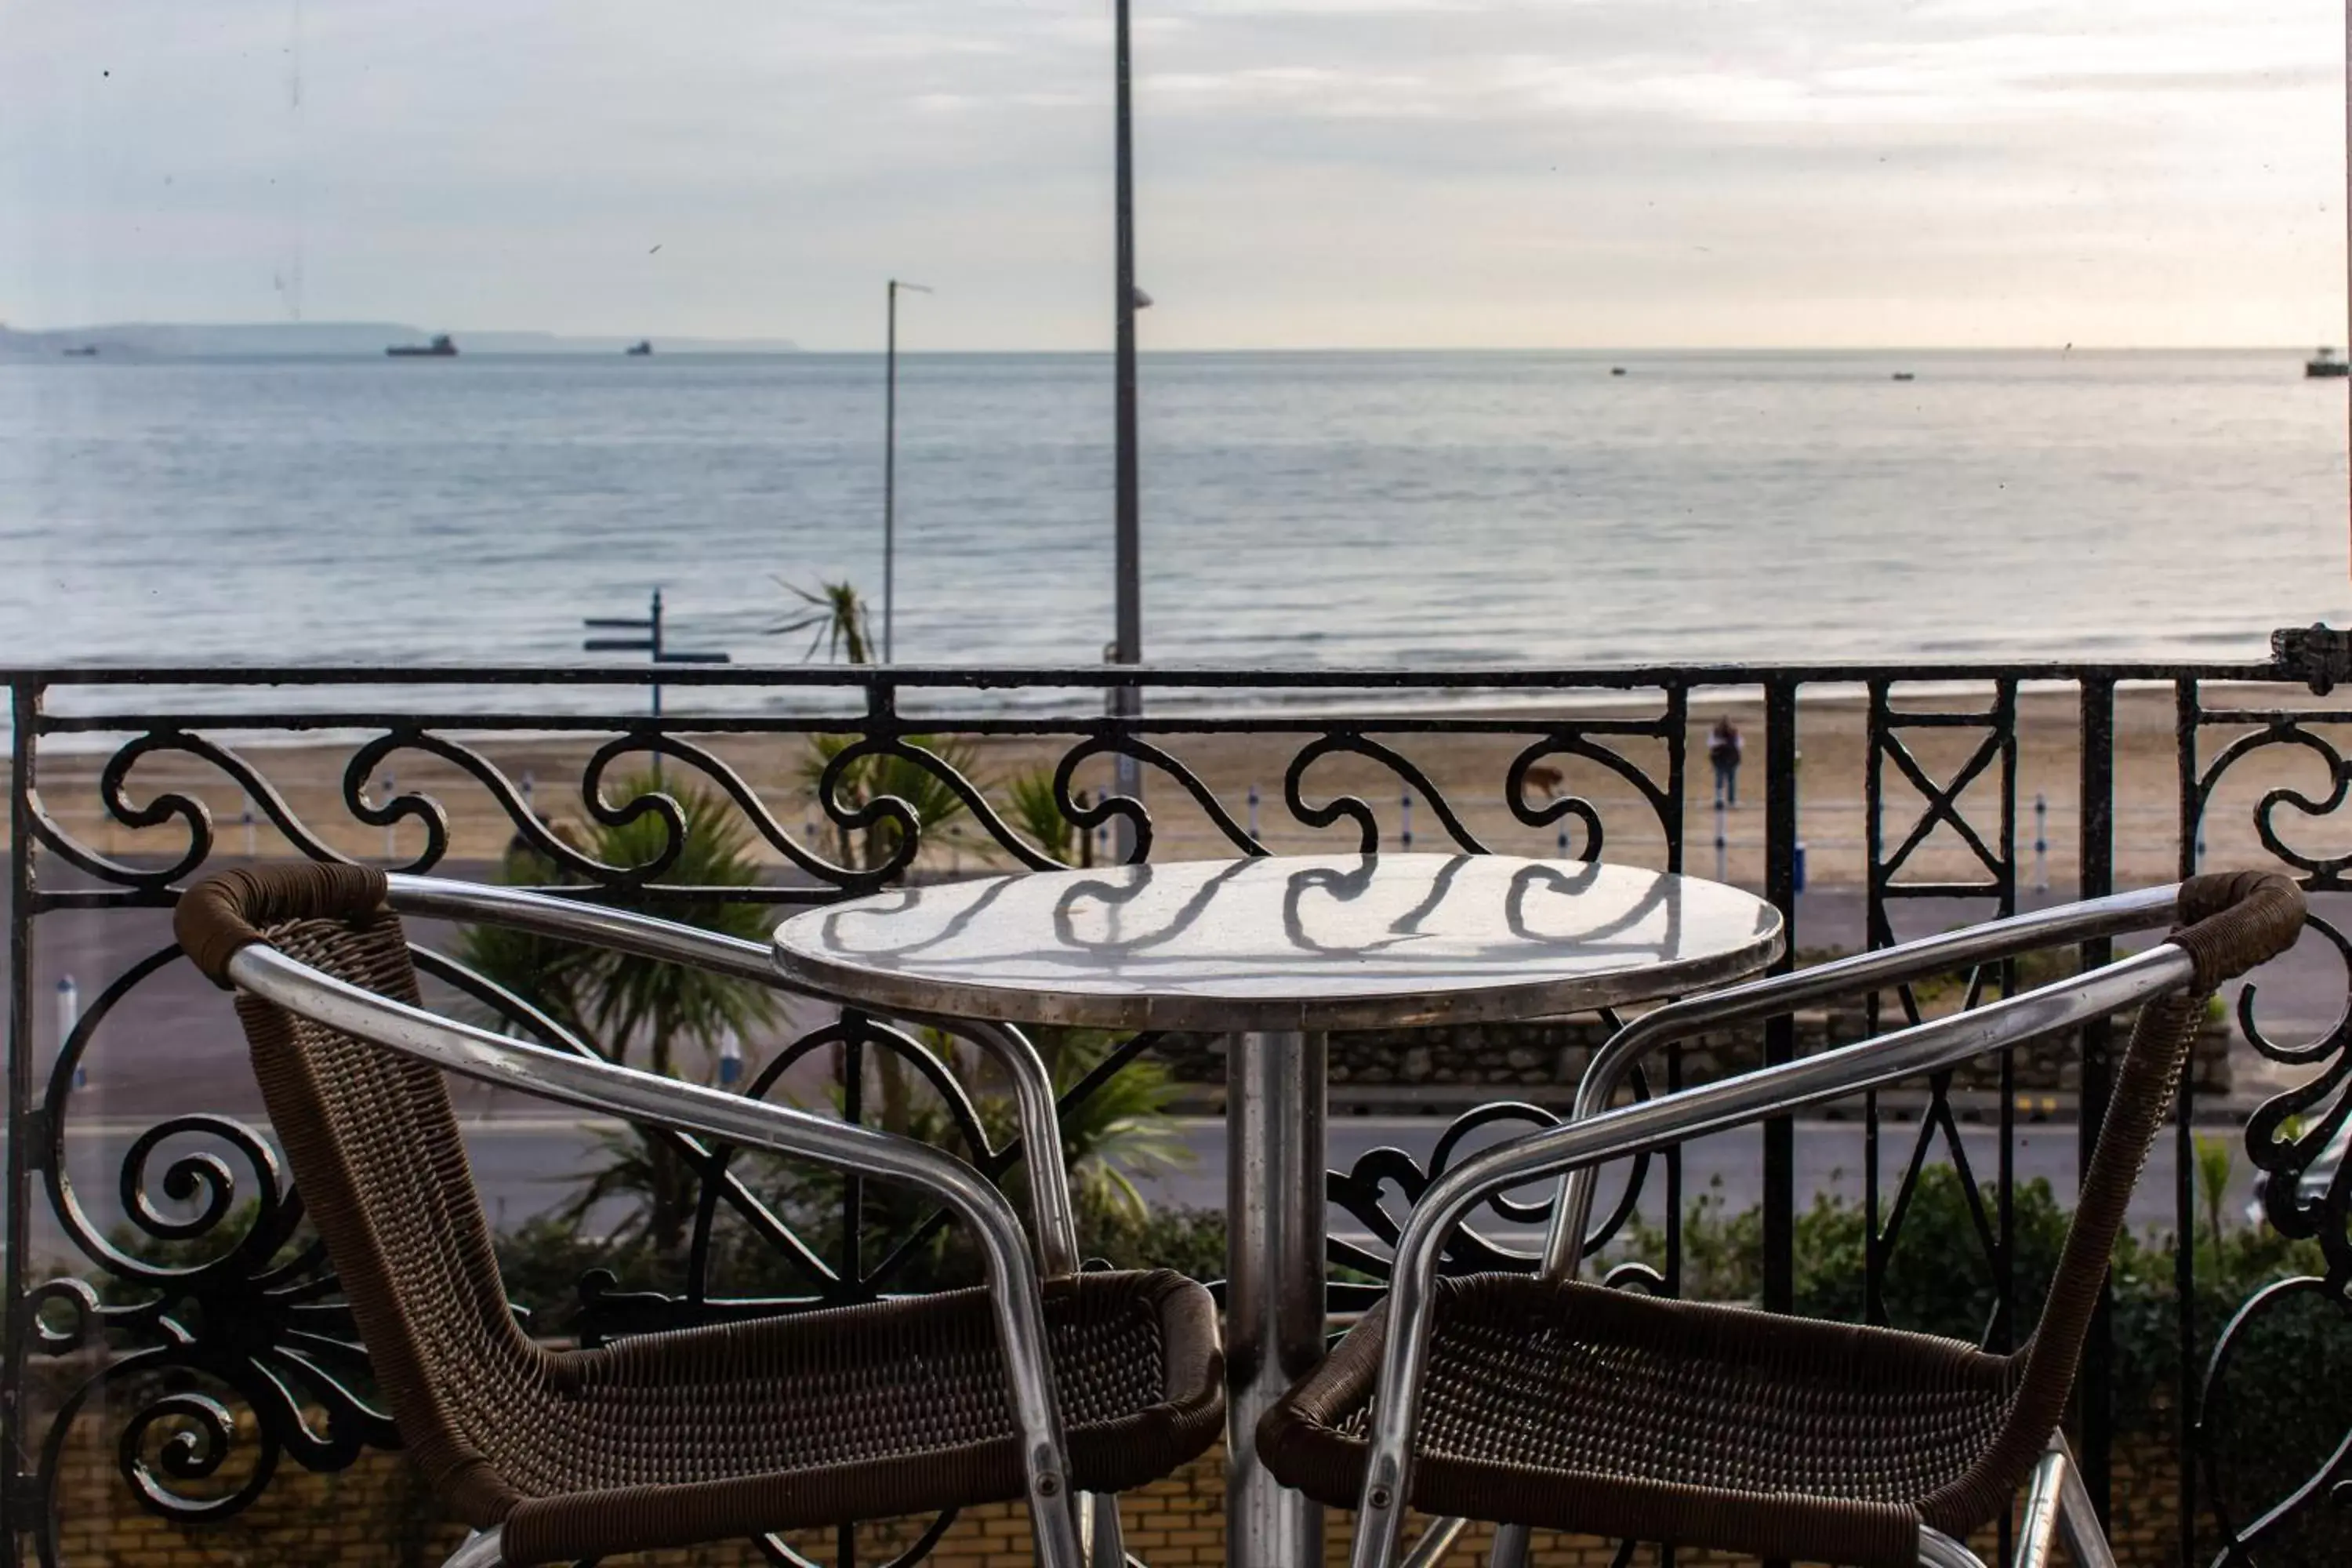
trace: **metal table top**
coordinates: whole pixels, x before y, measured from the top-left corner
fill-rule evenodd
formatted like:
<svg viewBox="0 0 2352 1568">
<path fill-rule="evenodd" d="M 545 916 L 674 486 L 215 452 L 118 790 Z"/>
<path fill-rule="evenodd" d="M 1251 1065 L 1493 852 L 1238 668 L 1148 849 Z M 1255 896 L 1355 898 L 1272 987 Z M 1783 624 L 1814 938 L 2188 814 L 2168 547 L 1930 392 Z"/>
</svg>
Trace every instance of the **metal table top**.
<svg viewBox="0 0 2352 1568">
<path fill-rule="evenodd" d="M 1128 1030 L 1244 1031 L 1339 1030 L 1524 1019 L 1703 989 L 1759 972 L 1780 952 L 1783 922 L 1770 904 L 1727 885 L 1621 866 L 1499 856 L 1404 854 L 1370 857 L 1272 857 L 992 876 L 888 891 L 795 915 L 774 932 L 775 959 L 787 980 L 839 1000 L 889 1011 Z"/>
</svg>

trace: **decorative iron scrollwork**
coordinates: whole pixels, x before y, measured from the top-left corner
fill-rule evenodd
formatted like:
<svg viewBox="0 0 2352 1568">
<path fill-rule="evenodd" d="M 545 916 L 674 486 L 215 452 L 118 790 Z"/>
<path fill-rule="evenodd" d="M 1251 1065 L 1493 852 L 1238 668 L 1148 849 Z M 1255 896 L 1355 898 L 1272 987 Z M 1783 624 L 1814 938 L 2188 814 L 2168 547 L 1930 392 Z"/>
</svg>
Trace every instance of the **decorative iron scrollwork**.
<svg viewBox="0 0 2352 1568">
<path fill-rule="evenodd" d="M 2320 893 L 2352 889 L 2352 859 L 2311 844 L 2352 800 L 2352 772 L 2334 731 L 2352 717 L 2273 705 L 2214 717 L 2194 710 L 2202 680 L 2301 681 L 2322 692 L 2352 679 L 2352 634 L 2319 627 L 2277 633 L 2273 664 L 2232 669 L 2018 668 L 1984 672 L 1998 694 L 1990 710 L 1921 716 L 1946 729 L 1977 729 L 1957 772 L 1911 736 L 1884 693 L 1923 672 L 1888 667 L 1791 675 L 1758 668 L 1587 673 L 1557 683 L 1619 691 L 1655 678 L 1656 710 L 1529 710 L 1501 719 L 1314 710 L 1299 693 L 1329 681 L 1298 677 L 1278 703 L 1231 721 L 1076 713 L 1060 721 L 978 707 L 958 718 L 905 718 L 882 672 L 840 672 L 863 711 L 819 704 L 803 720 L 495 714 L 487 727 L 580 736 L 575 818 L 637 829 L 630 863 L 588 851 L 548 823 L 464 712 L 339 714 L 324 707 L 239 718 L 150 713 L 66 726 L 110 744 L 90 789 L 111 838 L 68 830 L 58 770 L 20 769 L 17 931 L 30 952 L 37 923 L 58 909 L 154 909 L 222 857 L 215 777 L 299 854 L 334 860 L 380 832 L 398 835 L 409 869 L 443 868 L 469 819 L 532 850 L 578 895 L 803 904 L 876 890 L 938 862 L 943 826 L 872 780 L 921 774 L 1000 866 L 1059 863 L 1003 806 L 964 740 L 1026 740 L 1052 775 L 1052 806 L 1082 835 L 1121 822 L 1131 859 L 1165 854 L 1176 816 L 1197 810 L 1217 853 L 1265 851 L 1186 749 L 1188 737 L 1255 735 L 1284 770 L 1273 832 L 1370 852 L 1399 839 L 1376 791 L 1331 794 L 1315 784 L 1369 764 L 1427 811 L 1433 845 L 1475 852 L 1525 829 L 1557 830 L 1564 856 L 1591 861 L 1657 833 L 1680 868 L 1688 702 L 1696 687 L 1860 681 L 1884 707 L 1865 809 L 1874 820 L 1887 781 L 1907 781 L 1926 805 L 1875 847 L 1872 942 L 1927 837 L 1948 830 L 1970 871 L 1968 893 L 2014 898 L 2015 696 L 2020 680 L 2172 681 L 2190 728 L 2236 727 L 2192 778 L 2191 827 L 2243 761 L 2286 748 L 2305 772 L 2252 805 L 2252 837 Z M 373 1398 L 347 1313 L 266 1135 L 200 1107 L 133 1132 L 104 1184 L 80 1194 L 65 1174 L 61 1130 L 75 1111 L 74 1073 L 125 997 L 180 960 L 165 949 L 119 965 L 9 1121 L 79 1270 L 21 1282 L 9 1370 L 37 1365 L 60 1387 L 11 1497 L 46 1498 L 70 1437 L 108 1421 L 118 1468 L 140 1505 L 180 1521 L 226 1519 L 296 1468 L 331 1469 L 397 1438 Z M 927 1210 L 847 1250 L 778 1201 L 755 1163 L 722 1146 L 676 1139 L 697 1203 L 678 1276 L 656 1292 L 590 1277 L 577 1289 L 590 1338 L 859 1300 L 901 1286 L 949 1220 Z M 2225 1412 L 2250 1373 L 2255 1342 L 2296 1313 L 2343 1313 L 2352 1281 L 2352 1172 L 2331 1155 L 2352 1117 L 2352 1016 L 2304 1041 L 2287 1039 L 2252 984 L 2236 1000 L 2248 1047 L 2303 1077 L 2256 1111 L 2244 1133 L 2269 1221 L 2281 1236 L 2316 1243 L 2324 1270 L 2261 1290 L 2220 1330 L 2210 1362 L 2182 1370 L 2178 1396 Z M 1022 1151 L 928 1046 L 877 1019 L 828 1019 L 781 1045 L 746 1092 L 779 1094 L 788 1068 L 836 1052 L 856 1079 L 887 1055 L 952 1139 L 997 1177 L 1013 1176 Z M 1474 1141 L 1552 1119 L 1535 1107 L 1497 1106 L 1456 1118 L 1427 1160 L 1382 1150 L 1328 1177 L 1329 1203 L 1371 1239 L 1332 1253 L 1360 1281 L 1333 1293 L 1339 1305 L 1377 1296 L 1390 1244 L 1414 1198 Z M 2248 1560 L 2352 1487 L 2344 1463 L 2316 1464 L 2293 1488 L 2260 1496 L 2215 1465 L 2224 1433 L 2200 1431 L 2197 1454 L 2223 1536 Z M 685 785 L 654 784 L 654 771 L 712 791 L 781 875 L 740 890 L 676 888 Z M 340 790 L 314 798 L 278 788 L 266 751 L 224 743 L 232 728 L 339 737 Z M 1870 1235 L 1874 1272 L 1900 1235 L 1903 1187 L 1960 1129 L 1942 1084 L 1893 1156 L 1892 1215 Z M 1526 1268 L 1533 1259 L 1492 1232 L 1547 1219 L 1548 1203 L 1506 1200 L 1459 1237 L 1449 1268 Z M 590 1048 L 450 960 L 420 957 L 426 973 L 557 1049 Z M 788 1281 L 772 1300 L 729 1294 L 719 1243 L 741 1237 Z M 809 750 L 788 799 L 712 739 Z M 1465 735 L 1496 748 L 1496 773 L 1473 795 L 1433 754 Z M 1590 1255 L 1623 1235 L 1652 1177 L 1644 1161 L 1583 1245 Z M 1150 799 L 1079 792 L 1113 756 L 1142 764 Z M 1121 1042 L 1064 1097 L 1075 1104 L 1154 1046 L 1144 1035 Z M 53 732 L 20 681 L 18 755 L 31 760 Z M 974 671 L 940 686 L 1073 685 L 1037 672 Z M 2352 971 L 2352 942 L 2324 908 L 2312 934 Z M 1980 1202 L 1970 1221 L 1989 1258 L 2005 1247 L 1999 1214 Z M 950 1521 L 929 1521 L 897 1559 L 910 1563 L 936 1546 Z M 206 783 L 149 787 L 169 760 L 198 765 Z M 69 882 L 62 894 L 36 886 L 34 848 Z M 1670 1282 L 1628 1264 L 1611 1281 L 1660 1290 Z M 383 770 L 406 756 L 430 764 L 393 790 Z M 785 826 L 806 808 L 841 849 Z M 1418 671 L 1395 684 L 1433 693 L 1452 683 Z M 1998 991 L 2000 975 L 1974 976 L 1969 1004 Z M 772 1562 L 806 1562 L 773 1538 L 760 1544 Z M 863 1224 L 855 1200 L 839 1194 L 843 1230 Z M 1997 784 L 2004 820 L 1976 804 Z M 845 1083 L 843 1113 L 872 1116 Z M 1797 788 L 1785 766 L 1769 791 Z"/>
<path fill-rule="evenodd" d="M 162 1120 L 133 1136 L 120 1160 L 116 1186 L 125 1226 L 154 1246 L 196 1249 L 194 1261 L 157 1261 L 105 1236 L 84 1206 L 66 1165 L 64 1138 L 79 1074 L 97 1034 L 129 994 L 181 958 L 169 947 L 136 962 L 98 995 L 62 1047 L 49 1079 L 41 1120 L 49 1140 L 35 1155 L 65 1237 L 91 1262 L 104 1286 L 73 1277 L 47 1279 L 29 1291 L 31 1352 L 54 1362 L 95 1355 L 99 1364 L 60 1399 L 43 1448 L 43 1482 L 54 1484 L 58 1456 L 86 1407 L 101 1393 L 131 1401 L 117 1443 L 118 1468 L 142 1508 L 184 1524 L 222 1519 L 239 1511 L 265 1490 L 284 1455 L 314 1470 L 345 1468 L 365 1448 L 397 1446 L 390 1417 L 360 1391 L 367 1366 L 332 1281 L 322 1246 L 301 1232 L 301 1205 L 286 1183 L 274 1148 L 257 1131 L 236 1119 L 196 1111 Z M 244 1438 L 228 1400 L 253 1413 L 252 1450 L 244 1479 L 225 1490 L 210 1487 Z M 166 1144 L 194 1140 L 220 1146 L 182 1152 L 153 1171 Z M 165 1200 L 194 1212 L 169 1214 L 154 1201 L 157 1185 Z"/>
</svg>

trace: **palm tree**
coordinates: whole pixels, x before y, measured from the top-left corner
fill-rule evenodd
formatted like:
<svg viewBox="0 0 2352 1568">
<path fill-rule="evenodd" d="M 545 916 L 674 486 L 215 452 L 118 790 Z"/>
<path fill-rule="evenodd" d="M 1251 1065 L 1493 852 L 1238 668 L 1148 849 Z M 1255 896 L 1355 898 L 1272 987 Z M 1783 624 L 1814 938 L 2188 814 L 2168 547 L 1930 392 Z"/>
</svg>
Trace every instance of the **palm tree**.
<svg viewBox="0 0 2352 1568">
<path fill-rule="evenodd" d="M 766 628 L 767 635 L 788 635 L 813 628 L 815 634 L 803 658 L 814 658 L 820 645 L 825 647 L 828 659 L 842 660 L 857 667 L 873 663 L 874 642 L 869 610 L 860 593 L 850 581 L 821 582 L 815 589 L 804 588 L 780 576 L 774 580 L 807 607 Z"/>
<path fill-rule="evenodd" d="M 840 772 L 832 793 L 833 800 L 853 814 L 873 800 L 891 798 L 904 802 L 912 811 L 926 843 L 961 845 L 969 841 L 966 803 L 936 771 L 898 753 L 879 753 L 855 758 Z M 865 829 L 838 828 L 842 860 L 867 870 L 887 865 L 900 850 L 901 831 L 894 820 L 884 819 Z M 911 736 L 907 742 L 932 753 L 948 769 L 973 783 L 981 755 L 976 747 L 964 740 Z M 814 794 L 835 758 L 856 742 L 856 736 L 822 735 L 814 738 L 801 768 L 802 778 Z"/>
<path fill-rule="evenodd" d="M 1009 819 L 1033 840 L 1042 851 L 1066 864 L 1076 858 L 1079 829 L 1065 813 L 1055 796 L 1053 773 L 1041 769 L 1013 776 L 1004 786 Z"/>
<path fill-rule="evenodd" d="M 459 934 L 458 955 L 472 968 L 540 1010 L 608 1058 L 676 1077 L 684 1060 L 706 1078 L 714 1076 L 720 1041 L 730 1034 L 741 1038 L 778 1019 L 773 994 L 763 987 L 688 966 L 565 943 L 499 927 L 467 927 Z M 610 1159 L 567 1204 L 564 1213 L 574 1222 L 608 1196 L 635 1195 L 640 1205 L 624 1227 L 668 1258 L 682 1253 L 698 1196 L 697 1176 L 670 1145 L 634 1127 L 608 1140 Z M 673 780 L 663 790 L 677 802 L 686 823 L 685 842 L 665 878 L 675 884 L 712 889 L 750 888 L 760 880 L 748 830 L 718 791 Z M 623 897 L 617 902 L 713 931 L 753 941 L 764 940 L 769 921 L 761 907 L 717 898 L 659 901 Z M 617 826 L 599 826 L 587 836 L 586 852 L 606 865 L 635 866 L 654 860 L 665 846 L 665 825 L 648 815 Z M 519 843 L 504 858 L 501 880 L 544 885 L 561 879 L 558 866 L 534 848 Z M 624 799 L 654 793 L 651 773 L 623 782 Z"/>
<path fill-rule="evenodd" d="M 1167 1067 L 1147 1056 L 1129 1062 L 1059 1117 L 1062 1147 L 1082 1242 L 1125 1253 L 1151 1218 L 1138 1180 L 1151 1172 L 1188 1163 L 1192 1158 L 1168 1116 L 1175 1088 Z M 828 1258 L 841 1256 L 845 1187 L 841 1176 L 801 1164 L 754 1157 L 739 1166 L 777 1212 L 788 1215 L 804 1240 Z M 966 1145 L 957 1122 L 939 1098 L 923 1089 L 895 1051 L 870 1047 L 865 1056 L 870 1112 L 887 1129 L 977 1160 L 984 1151 Z M 923 1225 L 936 1205 L 929 1197 L 890 1184 L 866 1182 L 859 1187 L 857 1215 L 869 1245 L 861 1266 L 872 1264 Z M 935 1230 L 922 1247 L 870 1286 L 894 1290 L 929 1289 L 971 1283 L 979 1277 L 978 1259 L 962 1232 Z M 929 1027 L 909 1031 L 918 1045 L 936 1056 L 971 1090 L 986 1145 L 1000 1150 L 1021 1131 L 1014 1104 L 1007 1094 L 985 1092 L 950 1034 Z M 1102 1062 L 1120 1038 L 1106 1032 L 1045 1028 L 1031 1031 L 1059 1093 L 1066 1093 Z M 1002 1184 L 1016 1208 L 1026 1210 L 1028 1171 L 1025 1162 L 1008 1172 Z"/>
<path fill-rule="evenodd" d="M 884 752 L 854 758 L 836 780 L 832 798 L 853 813 L 873 800 L 888 797 L 904 801 L 914 812 L 925 837 L 935 842 L 960 842 L 963 835 L 956 819 L 966 814 L 966 802 L 933 771 L 903 756 Z M 780 576 L 775 580 L 803 605 L 766 629 L 772 635 L 814 632 L 803 658 L 814 658 L 822 647 L 829 659 L 863 667 L 874 662 L 875 645 L 867 604 L 854 583 L 824 581 L 808 589 Z M 900 849 L 900 829 L 887 820 L 856 834 L 846 826 L 839 829 L 842 860 L 869 869 L 887 865 Z M 958 774 L 972 780 L 979 753 L 969 742 L 913 736 L 907 742 L 929 752 Z M 838 756 L 856 742 L 856 736 L 815 736 L 801 773 L 814 790 Z"/>
<path fill-rule="evenodd" d="M 1084 1204 L 1139 1215 L 1143 1201 L 1129 1173 L 1180 1158 L 1180 1146 L 1164 1123 L 1171 1088 L 1164 1068 L 1139 1060 L 1101 1085 L 1064 1123 L 1065 1152 Z M 912 809 L 925 837 L 934 843 L 961 841 L 968 805 L 935 771 L 899 754 L 882 753 L 854 757 L 835 780 L 832 798 L 852 813 L 873 800 L 896 797 Z M 866 602 L 852 582 L 821 582 L 814 590 L 777 579 L 803 606 L 770 628 L 775 635 L 814 631 L 806 655 L 869 665 L 875 647 Z M 1063 861 L 1072 858 L 1077 830 L 1054 798 L 1052 774 L 1040 772 L 1016 777 L 1006 788 L 1013 818 L 1045 852 Z M 923 1113 L 913 1107 L 905 1065 L 889 1052 L 874 1056 L 883 1126 L 900 1132 L 927 1131 Z M 900 828 L 887 819 L 859 832 L 840 829 L 842 860 L 870 869 L 887 865 L 900 849 Z M 1056 1041 L 1052 1052 L 1059 1089 L 1074 1084 L 1111 1048 L 1109 1037 L 1068 1033 Z M 966 741 L 908 738 L 980 789 L 978 749 Z M 815 736 L 802 773 L 813 790 L 856 737 Z"/>
<path fill-rule="evenodd" d="M 1169 1109 L 1177 1089 L 1168 1067 L 1145 1055 L 1129 1062 L 1062 1114 L 1059 1125 L 1075 1201 L 1081 1213 L 1140 1218 L 1148 1207 L 1135 1180 L 1139 1174 L 1188 1163 L 1192 1155 L 1173 1129 Z M 1057 1094 L 1069 1092 L 1120 1043 L 1118 1036 L 1093 1030 L 1037 1029 L 1033 1032 L 1039 1048 L 1048 1056 Z"/>
</svg>

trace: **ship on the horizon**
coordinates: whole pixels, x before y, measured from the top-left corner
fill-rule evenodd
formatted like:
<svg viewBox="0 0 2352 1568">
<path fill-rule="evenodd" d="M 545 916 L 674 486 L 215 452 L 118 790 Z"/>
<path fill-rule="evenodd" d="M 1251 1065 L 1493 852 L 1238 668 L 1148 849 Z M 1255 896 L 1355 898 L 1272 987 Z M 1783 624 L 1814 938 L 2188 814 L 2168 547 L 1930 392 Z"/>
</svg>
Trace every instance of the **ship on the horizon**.
<svg viewBox="0 0 2352 1568">
<path fill-rule="evenodd" d="M 456 357 L 458 351 L 450 336 L 446 334 L 435 335 L 428 345 L 392 345 L 383 350 L 386 355 L 392 357 Z"/>
<path fill-rule="evenodd" d="M 2305 362 L 2305 375 L 2311 378 L 2342 378 L 2352 374 L 2352 363 L 2337 356 L 2332 347 L 2323 346 L 2316 350 L 2314 357 Z"/>
<path fill-rule="evenodd" d="M 641 340 L 625 349 L 625 355 L 633 357 L 641 357 L 652 355 L 653 349 L 649 340 Z"/>
</svg>

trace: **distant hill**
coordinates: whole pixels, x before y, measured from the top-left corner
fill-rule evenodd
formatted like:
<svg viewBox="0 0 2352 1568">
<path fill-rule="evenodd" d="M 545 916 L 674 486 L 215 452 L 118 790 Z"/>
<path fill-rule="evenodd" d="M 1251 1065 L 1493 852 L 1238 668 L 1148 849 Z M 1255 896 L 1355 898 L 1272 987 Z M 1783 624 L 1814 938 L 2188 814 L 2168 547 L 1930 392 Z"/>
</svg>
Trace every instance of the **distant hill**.
<svg viewBox="0 0 2352 1568">
<path fill-rule="evenodd" d="M 195 358 L 252 355 L 379 355 L 390 344 L 425 344 L 433 333 L 406 324 L 385 322 L 303 322 L 238 324 L 133 323 L 23 331 L 0 325 L 0 357 L 53 357 L 95 347 L 100 357 L 151 358 Z M 461 353 L 510 354 L 618 354 L 639 338 L 628 336 L 576 337 L 533 331 L 451 332 Z M 798 345 L 783 339 L 739 340 L 656 337 L 651 340 L 656 353 L 790 353 Z"/>
</svg>

